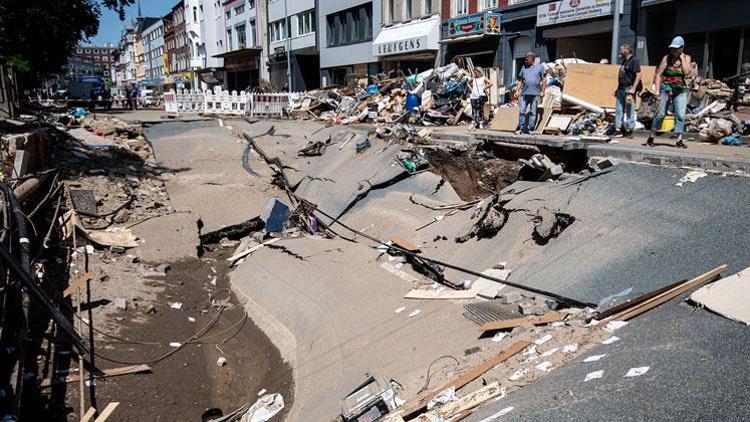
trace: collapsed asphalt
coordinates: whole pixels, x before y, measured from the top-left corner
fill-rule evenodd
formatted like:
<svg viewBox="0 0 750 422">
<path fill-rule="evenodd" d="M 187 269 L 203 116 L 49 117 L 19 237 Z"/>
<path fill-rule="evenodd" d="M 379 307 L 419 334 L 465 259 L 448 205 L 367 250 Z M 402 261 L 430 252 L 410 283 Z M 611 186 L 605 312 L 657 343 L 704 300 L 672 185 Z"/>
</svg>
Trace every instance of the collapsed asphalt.
<svg viewBox="0 0 750 422">
<path fill-rule="evenodd" d="M 750 188 L 747 178 L 711 176 L 678 188 L 675 184 L 685 171 L 621 163 L 612 172 L 581 183 L 526 184 L 535 188 L 516 195 L 515 211 L 496 237 L 459 245 L 451 240 L 468 221 L 470 212 L 461 212 L 412 235 L 435 257 L 482 271 L 499 261 L 509 261 L 514 271 L 510 280 L 592 302 L 631 286 L 637 294 L 698 274 L 727 261 L 730 265 L 727 275 L 745 267 L 750 260 L 749 240 L 744 234 L 749 221 L 747 215 L 729 210 L 743 210 Z M 362 371 L 378 368 L 401 380 L 403 370 L 421 371 L 431 352 L 440 353 L 451 343 L 467 344 L 473 334 L 460 321 L 460 305 L 407 302 L 425 311 L 419 324 L 398 322 L 400 334 L 390 332 L 392 321 L 365 340 L 364 331 L 387 322 L 377 314 L 394 310 L 401 301 L 407 285 L 387 281 L 368 251 L 340 241 L 287 241 L 281 243 L 304 260 L 264 249 L 246 261 L 232 277 L 235 288 L 253 299 L 259 324 L 280 346 L 283 355 L 293 361 L 296 383 L 308 397 L 296 401 L 294 414 L 332 415 L 341 392 L 361 381 Z M 506 417 L 544 420 L 698 419 L 702 417 L 732 420 L 748 413 L 747 386 L 743 352 L 750 343 L 747 328 L 676 300 L 637 318 L 616 334 L 623 339 L 611 346 L 601 346 L 594 352 L 609 354 L 597 364 L 570 364 L 477 413 L 471 420 L 480 420 L 510 405 L 517 408 Z M 367 193 L 351 206 L 363 179 L 383 170 L 386 160 L 354 157 L 323 157 L 324 165 L 314 163 L 315 159 L 296 157 L 296 151 L 310 141 L 316 125 L 284 121 L 282 129 L 294 136 L 287 140 L 270 137 L 258 140 L 293 170 L 298 181 L 306 178 L 320 202 L 330 201 L 346 213 L 343 220 L 380 237 L 407 232 L 438 214 L 409 201 L 412 192 L 420 192 L 420 200 L 448 203 L 461 201 L 449 185 L 429 176 L 418 175 Z M 177 157 L 189 136 L 180 129 L 195 129 L 191 146 L 210 141 L 211 148 L 227 148 L 236 137 L 213 126 L 181 123 L 165 130 L 161 144 Z M 541 207 L 567 212 L 577 219 L 561 235 L 543 246 L 530 244 L 534 213 Z M 206 174 L 227 175 L 238 185 L 243 180 L 258 185 L 258 179 L 241 172 L 241 145 L 236 144 L 237 153 L 227 155 L 231 169 L 205 165 Z M 254 217 L 271 194 L 257 186 L 244 198 L 248 208 L 234 222 Z M 421 331 L 441 339 L 420 338 L 419 353 L 405 354 L 413 333 Z M 651 366 L 649 373 L 637 378 L 622 378 L 629 367 Z M 604 378 L 583 384 L 585 373 L 604 368 Z M 353 324 L 364 303 L 371 317 Z M 269 175 L 255 156 L 253 166 Z M 246 122 L 232 122 L 240 129 L 251 129 Z M 327 385 L 325 390 L 311 391 L 314 385 Z M 203 160 L 206 148 L 191 160 Z M 339 359 L 324 357 L 334 349 Z M 448 237 L 448 241 L 431 241 L 439 235 Z M 329 152 L 339 155 L 339 147 L 329 147 Z M 217 196 L 238 195 L 230 190 Z M 336 303 L 349 303 L 345 311 Z M 219 176 L 216 183 L 229 184 Z M 324 338 L 325 348 L 317 348 Z M 384 343 L 393 350 L 382 350 Z"/>
</svg>

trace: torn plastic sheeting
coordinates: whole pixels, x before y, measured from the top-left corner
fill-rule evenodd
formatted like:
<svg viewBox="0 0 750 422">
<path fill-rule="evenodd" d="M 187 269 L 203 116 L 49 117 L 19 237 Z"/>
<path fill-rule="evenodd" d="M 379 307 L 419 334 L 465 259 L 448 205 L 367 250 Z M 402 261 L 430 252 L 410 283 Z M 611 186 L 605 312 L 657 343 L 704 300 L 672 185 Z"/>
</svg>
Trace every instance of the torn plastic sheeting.
<svg viewBox="0 0 750 422">
<path fill-rule="evenodd" d="M 607 309 L 614 305 L 617 300 L 623 298 L 628 297 L 634 288 L 630 287 L 622 291 L 606 297 L 600 300 L 597 305 L 597 311 L 602 312 Z"/>
<path fill-rule="evenodd" d="M 439 393 L 436 397 L 429 401 L 426 408 L 430 410 L 436 406 L 442 405 L 449 402 L 457 400 L 457 396 L 454 388 L 449 388 Z"/>
<path fill-rule="evenodd" d="M 240 419 L 240 422 L 265 422 L 269 420 L 284 408 L 284 402 L 283 397 L 279 394 L 271 394 L 262 397 L 255 402 Z"/>
</svg>

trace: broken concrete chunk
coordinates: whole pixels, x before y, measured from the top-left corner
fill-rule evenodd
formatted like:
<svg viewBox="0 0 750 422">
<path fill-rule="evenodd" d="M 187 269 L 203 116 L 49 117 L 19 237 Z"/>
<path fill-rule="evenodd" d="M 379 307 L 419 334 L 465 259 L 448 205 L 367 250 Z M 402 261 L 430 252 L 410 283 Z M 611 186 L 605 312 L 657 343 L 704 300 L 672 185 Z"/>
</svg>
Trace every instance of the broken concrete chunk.
<svg viewBox="0 0 750 422">
<path fill-rule="evenodd" d="M 115 300 L 115 306 L 120 309 L 125 310 L 127 310 L 127 300 L 124 298 L 120 297 L 116 297 Z"/>
<path fill-rule="evenodd" d="M 500 295 L 500 302 L 504 304 L 510 304 L 521 301 L 522 300 L 522 296 L 520 292 L 516 291 L 510 291 Z"/>
<path fill-rule="evenodd" d="M 524 301 L 519 304 L 519 311 L 524 315 L 541 315 L 546 313 L 549 311 L 549 307 L 545 304 L 541 304 L 535 301 L 534 302 Z"/>
</svg>

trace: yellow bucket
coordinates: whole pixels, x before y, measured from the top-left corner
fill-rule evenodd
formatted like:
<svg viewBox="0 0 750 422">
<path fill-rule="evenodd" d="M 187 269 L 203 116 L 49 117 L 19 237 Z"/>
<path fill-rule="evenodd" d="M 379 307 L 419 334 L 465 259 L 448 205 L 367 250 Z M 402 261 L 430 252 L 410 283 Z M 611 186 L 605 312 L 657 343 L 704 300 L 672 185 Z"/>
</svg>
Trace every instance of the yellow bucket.
<svg viewBox="0 0 750 422">
<path fill-rule="evenodd" d="M 674 116 L 665 116 L 663 120 L 662 125 L 660 131 L 663 132 L 669 132 L 673 130 L 675 126 L 675 120 Z"/>
</svg>

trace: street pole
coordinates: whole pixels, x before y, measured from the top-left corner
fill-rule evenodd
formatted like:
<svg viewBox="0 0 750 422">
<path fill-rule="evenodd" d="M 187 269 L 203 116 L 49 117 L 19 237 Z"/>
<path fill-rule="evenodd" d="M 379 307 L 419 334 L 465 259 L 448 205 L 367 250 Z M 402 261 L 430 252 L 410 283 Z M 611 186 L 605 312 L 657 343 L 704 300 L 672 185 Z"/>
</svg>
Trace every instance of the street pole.
<svg viewBox="0 0 750 422">
<path fill-rule="evenodd" d="M 287 0 L 284 0 L 284 4 L 286 25 L 286 32 L 285 36 L 287 41 L 286 51 L 287 67 L 287 91 L 291 92 L 292 88 L 291 71 L 290 53 L 291 41 L 291 30 L 289 17 L 288 15 Z"/>
<path fill-rule="evenodd" d="M 610 63 L 615 65 L 618 61 L 619 39 L 619 28 L 620 14 L 621 4 L 622 0 L 612 0 L 614 9 L 613 14 L 612 42 L 611 47 L 611 58 Z"/>
</svg>

